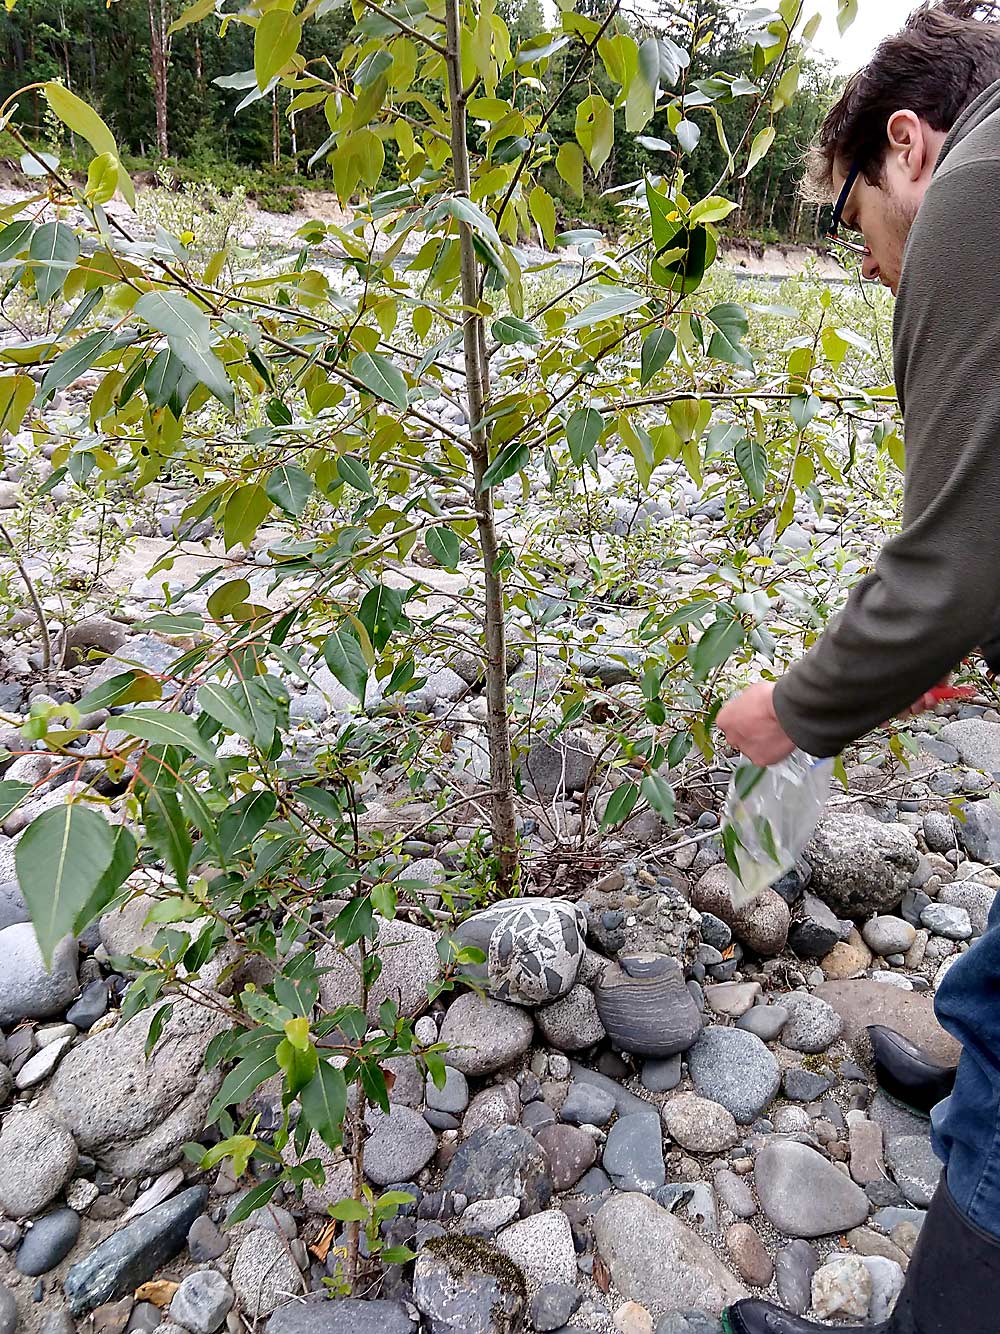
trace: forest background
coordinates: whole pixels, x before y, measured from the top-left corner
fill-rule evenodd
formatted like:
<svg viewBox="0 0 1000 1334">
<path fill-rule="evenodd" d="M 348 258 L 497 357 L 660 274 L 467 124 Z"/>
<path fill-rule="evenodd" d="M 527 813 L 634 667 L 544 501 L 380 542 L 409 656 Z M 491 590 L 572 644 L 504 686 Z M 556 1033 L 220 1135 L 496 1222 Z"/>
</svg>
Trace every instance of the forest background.
<svg viewBox="0 0 1000 1334">
<path fill-rule="evenodd" d="M 288 117 L 289 90 L 279 86 L 266 93 L 241 85 L 237 72 L 253 66 L 253 28 L 235 24 L 224 37 L 204 23 L 169 31 L 184 7 L 181 0 L 20 0 L 10 11 L 0 10 L 0 96 L 32 83 L 57 79 L 98 110 L 115 135 L 127 167 L 141 184 L 204 182 L 224 191 L 242 188 L 262 208 L 275 212 L 294 211 L 306 190 L 331 188 L 331 170 L 321 149 L 330 132 L 321 105 Z M 815 241 L 818 227 L 816 209 L 804 206 L 798 196 L 801 161 L 842 76 L 828 56 L 803 53 L 797 95 L 776 121 L 777 137 L 761 175 L 756 175 L 727 230 L 760 240 Z M 750 75 L 750 53 L 736 24 L 747 8 L 714 0 L 659 0 L 631 18 L 637 34 L 653 25 L 688 49 L 696 31 L 708 38 L 695 52 L 688 81 L 709 78 L 719 70 Z M 563 226 L 596 225 L 613 234 L 619 223 L 614 191 L 663 167 L 656 145 L 666 131 L 666 111 L 661 109 L 638 138 L 616 127 L 614 148 L 595 181 L 589 179 L 583 200 L 576 198 L 552 167 L 544 184 L 554 198 Z M 85 172 L 90 153 L 50 112 L 40 90 L 23 100 L 16 117 L 24 134 L 35 146 L 57 152 L 64 169 Z M 309 60 L 323 55 L 333 69 L 349 42 L 354 19 L 348 4 L 329 5 L 329 12 L 308 26 L 301 51 Z M 548 127 L 557 144 L 574 140 L 574 108 L 591 91 L 612 92 L 605 69 L 587 64 Z M 542 31 L 546 25 L 541 0 L 501 0 L 497 8 L 518 43 Z M 706 194 L 723 172 L 727 157 L 714 137 L 690 162 L 691 196 Z M 578 62 L 580 37 L 549 60 L 544 79 L 557 89 Z M 719 108 L 726 131 L 736 131 L 744 113 L 737 99 Z M 382 188 L 393 183 L 393 152 L 389 144 Z M 581 0 L 579 13 L 598 8 L 597 0 Z"/>
</svg>

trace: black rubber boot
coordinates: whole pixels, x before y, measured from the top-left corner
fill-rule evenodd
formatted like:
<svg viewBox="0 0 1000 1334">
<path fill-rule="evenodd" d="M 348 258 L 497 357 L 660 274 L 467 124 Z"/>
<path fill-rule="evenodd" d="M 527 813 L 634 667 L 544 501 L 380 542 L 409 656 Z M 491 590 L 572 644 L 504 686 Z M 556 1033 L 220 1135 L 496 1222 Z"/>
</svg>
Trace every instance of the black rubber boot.
<svg viewBox="0 0 1000 1334">
<path fill-rule="evenodd" d="M 998 1334 L 1000 1323 L 998 1296 L 1000 1292 L 1000 1238 L 985 1231 L 961 1214 L 942 1178 L 925 1220 L 907 1272 L 906 1283 L 890 1319 L 877 1325 L 838 1327 L 838 1334 Z M 771 1304 L 753 1299 L 739 1302 L 724 1313 L 722 1321 L 728 1334 L 819 1334 L 827 1327 L 787 1314 Z"/>
<path fill-rule="evenodd" d="M 871 1046 L 871 1060 L 875 1077 L 879 1085 L 887 1095 L 909 1108 L 928 1116 L 933 1107 L 952 1092 L 956 1071 L 954 1067 L 946 1067 L 933 1060 L 926 1052 L 893 1030 L 879 1025 L 871 1025 L 866 1030 Z"/>
</svg>

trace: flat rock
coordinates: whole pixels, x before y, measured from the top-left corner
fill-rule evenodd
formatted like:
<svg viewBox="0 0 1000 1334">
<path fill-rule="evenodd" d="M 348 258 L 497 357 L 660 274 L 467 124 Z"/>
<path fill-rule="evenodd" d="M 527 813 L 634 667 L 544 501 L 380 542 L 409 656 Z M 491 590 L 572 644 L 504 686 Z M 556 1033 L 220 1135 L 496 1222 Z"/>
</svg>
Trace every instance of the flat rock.
<svg viewBox="0 0 1000 1334">
<path fill-rule="evenodd" d="M 746 1014 L 761 998 L 762 993 L 760 983 L 756 982 L 728 982 L 705 986 L 705 998 L 708 1005 L 715 1013 L 737 1019 Z"/>
<path fill-rule="evenodd" d="M 693 1309 L 719 1316 L 725 1307 L 748 1295 L 747 1290 L 736 1280 L 709 1245 L 683 1223 L 645 1195 L 632 1193 L 615 1197 L 601 1207 L 594 1219 L 594 1235 L 601 1255 L 607 1265 L 616 1289 L 625 1297 L 642 1303 L 655 1319 Z"/>
<path fill-rule="evenodd" d="M 444 1060 L 467 1075 L 489 1074 L 510 1064 L 526 1052 L 530 1046 L 534 1031 L 532 1017 L 522 1009 L 469 992 L 454 1000 L 446 1013 L 440 1032 L 440 1041 L 449 1045 Z"/>
<path fill-rule="evenodd" d="M 925 1209 L 931 1202 L 942 1171 L 942 1164 L 933 1151 L 930 1140 L 926 1134 L 919 1136 L 898 1136 L 890 1137 L 886 1146 L 886 1160 L 893 1178 L 910 1204 Z"/>
<path fill-rule="evenodd" d="M 576 1126 L 564 1124 L 555 1124 L 542 1127 L 535 1132 L 535 1137 L 548 1157 L 553 1188 L 557 1191 L 565 1191 L 574 1186 L 595 1163 L 597 1158 L 597 1144 L 592 1135 Z"/>
<path fill-rule="evenodd" d="M 595 990 L 598 1014 L 611 1041 L 622 1050 L 650 1056 L 666 1057 L 688 1049 L 702 1029 L 701 1015 L 684 981 L 683 973 L 677 960 L 664 955 L 642 953 L 621 958 L 605 970 Z"/>
<path fill-rule="evenodd" d="M 580 1306 L 583 1295 L 574 1283 L 550 1283 L 542 1286 L 531 1299 L 529 1314 L 531 1325 L 542 1334 L 547 1334 L 566 1325 L 572 1315 Z"/>
<path fill-rule="evenodd" d="M 603 1166 L 618 1190 L 650 1192 L 665 1184 L 666 1179 L 660 1119 L 654 1108 L 647 1112 L 619 1117 L 609 1132 L 603 1155 Z"/>
<path fill-rule="evenodd" d="M 869 1211 L 869 1200 L 860 1188 L 818 1152 L 804 1144 L 790 1140 L 770 1142 L 758 1153 L 755 1162 L 755 1182 L 762 1209 L 774 1227 L 791 1237 L 810 1238 L 842 1232 L 866 1222 Z"/>
<path fill-rule="evenodd" d="M 933 902 L 921 911 L 921 925 L 929 931 L 952 941 L 968 941 L 973 935 L 973 927 L 969 913 L 964 907 L 943 902 Z"/>
<path fill-rule="evenodd" d="M 781 1305 L 791 1314 L 800 1316 L 810 1309 L 812 1277 L 819 1265 L 819 1258 L 814 1248 L 804 1240 L 798 1239 L 790 1242 L 779 1250 L 775 1258 L 775 1273 L 777 1290 Z"/>
<path fill-rule="evenodd" d="M 18 1105 L 9 1113 L 0 1132 L 0 1205 L 9 1217 L 17 1218 L 28 1217 L 39 1212 L 57 1196 L 72 1176 L 78 1157 L 76 1142 L 65 1128 L 35 1108 Z"/>
<path fill-rule="evenodd" d="M 277 1307 L 270 1316 L 265 1327 L 266 1334 L 416 1334 L 417 1325 L 401 1301 L 343 1298 L 331 1301 L 326 1293 L 315 1292 L 302 1299 Z"/>
<path fill-rule="evenodd" d="M 528 897 L 500 902 L 465 919 L 454 932 L 453 938 L 459 945 L 479 948 L 487 956 L 484 964 L 463 966 L 463 975 L 486 989 L 496 999 L 529 1006 L 545 1004 L 565 995 L 574 984 L 585 949 L 586 920 L 579 906 L 566 900 Z"/>
<path fill-rule="evenodd" d="M 988 918 L 996 897 L 996 891 L 989 886 L 971 882 L 966 884 L 957 883 L 943 886 L 938 897 L 939 903 L 962 908 L 968 913 L 974 935 L 978 936 L 984 934 L 988 926 Z"/>
<path fill-rule="evenodd" d="M 372 1182 L 383 1187 L 392 1183 L 414 1179 L 418 1173 L 433 1156 L 437 1148 L 437 1138 L 433 1130 L 421 1114 L 407 1105 L 391 1105 L 388 1117 L 377 1108 L 369 1114 L 369 1127 L 371 1132 L 366 1142 L 364 1163 L 365 1173 Z"/>
<path fill-rule="evenodd" d="M 968 718 L 958 720 L 944 725 L 937 734 L 938 738 L 957 749 L 963 763 L 971 767 L 989 773 L 1000 772 L 1000 725 L 980 718 Z"/>
<path fill-rule="evenodd" d="M 928 994 L 902 990 L 865 979 L 826 981 L 814 989 L 814 994 L 832 1006 L 844 1021 L 844 1038 L 851 1043 L 862 1034 L 867 1025 L 874 1024 L 887 1026 L 925 1049 L 939 1062 L 946 1065 L 956 1065 L 962 1048 L 938 1023 L 934 1015 L 932 997 Z"/>
<path fill-rule="evenodd" d="M 706 1030 L 687 1055 L 689 1072 L 696 1091 L 705 1098 L 720 1104 L 729 1111 L 739 1124 L 751 1124 L 774 1099 L 780 1085 L 780 1070 L 774 1055 L 754 1034 L 735 1028 L 712 1027 Z"/>
<path fill-rule="evenodd" d="M 613 1095 L 604 1089 L 573 1080 L 560 1109 L 560 1118 L 564 1121 L 578 1126 L 586 1124 L 604 1126 L 615 1112 L 615 1101 Z"/>
<path fill-rule="evenodd" d="M 214 1334 L 224 1322 L 234 1302 L 234 1292 L 222 1274 L 214 1269 L 203 1269 L 190 1274 L 183 1279 L 170 1304 L 169 1318 L 193 1334 Z"/>
<path fill-rule="evenodd" d="M 78 991 L 76 965 L 78 952 L 75 940 L 68 936 L 56 946 L 53 956 L 51 973 L 46 967 L 39 948 L 33 925 L 26 921 L 14 923 L 0 931 L 0 1028 L 12 1026 L 25 1019 L 40 1019 L 63 1013 Z"/>
<path fill-rule="evenodd" d="M 203 1211 L 208 1195 L 207 1186 L 189 1188 L 115 1232 L 69 1270 L 64 1283 L 64 1288 L 72 1313 L 80 1317 L 97 1307 L 133 1291 L 181 1252 L 194 1221 Z"/>
<path fill-rule="evenodd" d="M 782 1005 L 758 1004 L 744 1014 L 738 1021 L 736 1026 L 740 1029 L 752 1033 L 766 1043 L 778 1038 L 791 1012 Z"/>
<path fill-rule="evenodd" d="M 80 1228 L 80 1216 L 70 1208 L 59 1208 L 40 1217 L 26 1233 L 16 1254 L 15 1266 L 19 1273 L 30 1276 L 38 1276 L 46 1273 L 60 1263 L 70 1252 L 78 1239 Z"/>
<path fill-rule="evenodd" d="M 655 1109 L 646 1101 L 631 1092 L 616 1080 L 573 1061 L 571 1065 L 572 1077 L 576 1082 L 594 1087 L 607 1093 L 612 1097 L 619 1116 L 647 1113 Z"/>
</svg>

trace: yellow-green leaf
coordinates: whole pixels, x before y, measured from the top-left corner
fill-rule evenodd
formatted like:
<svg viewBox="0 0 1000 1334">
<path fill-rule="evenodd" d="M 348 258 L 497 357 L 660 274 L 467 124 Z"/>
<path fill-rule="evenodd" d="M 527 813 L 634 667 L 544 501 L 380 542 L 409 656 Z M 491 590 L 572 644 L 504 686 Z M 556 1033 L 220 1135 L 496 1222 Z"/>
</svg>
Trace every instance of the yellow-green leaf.
<svg viewBox="0 0 1000 1334">
<path fill-rule="evenodd" d="M 30 376 L 23 374 L 17 374 L 12 376 L 0 377 L 0 431 L 17 432 L 29 405 L 34 397 L 36 387 Z"/>
<path fill-rule="evenodd" d="M 584 162 L 583 153 L 577 144 L 567 141 L 560 145 L 556 158 L 556 168 L 559 175 L 578 197 L 583 197 L 584 189 L 584 178 L 583 174 Z"/>
<path fill-rule="evenodd" d="M 747 176 L 768 152 L 775 141 L 776 132 L 774 126 L 769 126 L 757 133 L 752 143 L 747 165 L 742 175 Z"/>
<path fill-rule="evenodd" d="M 254 69 L 259 90 L 264 90 L 273 78 L 283 71 L 297 51 L 302 31 L 302 21 L 298 16 L 286 10 L 275 9 L 267 12 L 262 16 L 255 31 L 254 42 Z"/>
<path fill-rule="evenodd" d="M 120 164 L 120 154 L 112 132 L 99 115 L 83 100 L 55 81 L 50 81 L 43 85 L 43 93 L 50 107 L 57 117 L 75 133 L 80 134 L 98 154 L 110 153 Z M 131 181 L 126 172 L 121 168 L 118 183 L 124 196 L 131 205 L 135 205 L 135 196 Z"/>
<path fill-rule="evenodd" d="M 536 185 L 532 190 L 529 196 L 529 211 L 541 230 L 545 243 L 551 250 L 555 246 L 556 211 L 551 197 L 543 187 Z"/>
<path fill-rule="evenodd" d="M 87 198 L 98 204 L 104 204 L 113 197 L 118 185 L 120 166 L 118 160 L 113 154 L 105 152 L 94 157 L 89 165 L 85 193 Z"/>
<path fill-rule="evenodd" d="M 614 140 L 614 111 L 601 94 L 595 92 L 581 102 L 577 110 L 575 126 L 576 138 L 587 157 L 595 176 L 599 173 L 610 155 Z"/>
<path fill-rule="evenodd" d="M 196 2 L 184 10 L 177 19 L 173 21 L 168 30 L 168 36 L 207 17 L 215 11 L 216 0 L 196 0 Z"/>
</svg>

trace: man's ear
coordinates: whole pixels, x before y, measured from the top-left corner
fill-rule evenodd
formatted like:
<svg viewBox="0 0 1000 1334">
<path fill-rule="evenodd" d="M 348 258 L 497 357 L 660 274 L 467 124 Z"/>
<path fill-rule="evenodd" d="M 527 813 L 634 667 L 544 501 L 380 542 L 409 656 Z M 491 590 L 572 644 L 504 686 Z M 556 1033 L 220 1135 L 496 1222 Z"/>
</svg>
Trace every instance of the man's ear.
<svg viewBox="0 0 1000 1334">
<path fill-rule="evenodd" d="M 887 136 L 890 154 L 894 158 L 906 178 L 912 182 L 918 181 L 924 172 L 928 147 L 924 132 L 924 124 L 915 112 L 900 109 L 891 116 L 887 124 Z"/>
</svg>

